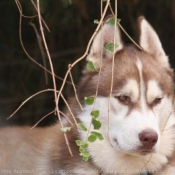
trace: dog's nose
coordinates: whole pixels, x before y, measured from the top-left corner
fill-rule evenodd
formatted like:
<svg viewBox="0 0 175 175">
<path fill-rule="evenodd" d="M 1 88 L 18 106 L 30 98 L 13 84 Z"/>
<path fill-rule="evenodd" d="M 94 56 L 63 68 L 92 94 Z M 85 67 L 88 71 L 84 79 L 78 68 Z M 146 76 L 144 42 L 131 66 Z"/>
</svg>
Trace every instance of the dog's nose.
<svg viewBox="0 0 175 175">
<path fill-rule="evenodd" d="M 141 142 L 143 147 L 149 149 L 150 149 L 157 143 L 158 137 L 157 133 L 155 131 L 151 130 L 146 130 L 142 131 L 139 135 L 139 139 Z"/>
</svg>

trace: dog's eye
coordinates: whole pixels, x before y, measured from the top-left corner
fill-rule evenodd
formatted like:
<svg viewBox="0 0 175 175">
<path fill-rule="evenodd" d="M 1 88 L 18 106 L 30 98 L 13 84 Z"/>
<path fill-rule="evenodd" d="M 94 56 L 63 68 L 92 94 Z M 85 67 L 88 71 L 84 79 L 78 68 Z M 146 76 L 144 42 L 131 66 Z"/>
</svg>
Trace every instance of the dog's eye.
<svg viewBox="0 0 175 175">
<path fill-rule="evenodd" d="M 162 99 L 163 98 L 155 98 L 153 102 L 152 103 L 153 107 L 154 106 L 160 103 Z"/>
<path fill-rule="evenodd" d="M 117 98 L 119 101 L 120 102 L 126 105 L 128 105 L 130 101 L 130 97 L 125 95 L 121 95 L 114 97 Z"/>
</svg>

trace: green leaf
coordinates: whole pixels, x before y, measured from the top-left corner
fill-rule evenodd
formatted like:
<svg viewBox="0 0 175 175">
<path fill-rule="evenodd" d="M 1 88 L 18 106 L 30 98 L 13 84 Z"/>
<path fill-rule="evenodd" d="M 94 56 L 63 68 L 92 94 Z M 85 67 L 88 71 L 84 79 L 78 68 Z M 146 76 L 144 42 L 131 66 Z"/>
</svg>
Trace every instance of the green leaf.
<svg viewBox="0 0 175 175">
<path fill-rule="evenodd" d="M 88 148 L 89 145 L 85 142 L 85 144 L 83 145 L 85 149 Z"/>
<path fill-rule="evenodd" d="M 84 151 L 81 151 L 79 155 L 82 156 L 84 161 L 87 161 L 89 159 L 90 155 L 86 150 L 82 150 Z"/>
<path fill-rule="evenodd" d="M 80 146 L 79 149 L 81 155 L 83 155 L 84 152 L 85 154 L 86 150 L 83 146 Z M 81 153 L 82 153 L 82 154 L 81 154 Z"/>
<path fill-rule="evenodd" d="M 79 140 L 74 141 L 76 142 L 77 146 L 81 146 L 86 144 L 86 142 Z"/>
<path fill-rule="evenodd" d="M 79 147 L 79 153 L 80 151 L 79 155 L 82 156 L 84 161 L 87 161 L 89 159 L 90 155 L 87 151 L 86 148 L 87 150 L 88 146 L 87 142 L 81 140 L 77 140 L 75 141 L 76 143 Z"/>
<path fill-rule="evenodd" d="M 118 46 L 118 44 L 113 45 L 115 44 L 113 43 L 107 43 L 104 47 L 105 50 L 110 52 L 114 52 L 114 48 L 115 50 Z"/>
<path fill-rule="evenodd" d="M 95 118 L 92 119 L 92 123 L 93 125 L 95 130 L 96 130 L 100 129 L 101 125 L 101 122 L 100 121 L 95 119 Z"/>
<path fill-rule="evenodd" d="M 91 155 L 87 152 L 86 151 L 83 155 L 83 157 L 89 157 Z"/>
<path fill-rule="evenodd" d="M 104 140 L 104 139 L 101 133 L 93 131 L 92 130 L 91 135 L 95 135 L 99 140 Z"/>
<path fill-rule="evenodd" d="M 112 26 L 116 25 L 115 24 L 115 20 L 117 25 L 121 20 L 122 19 L 117 19 L 114 17 L 109 18 L 111 19 L 107 19 L 109 20 L 105 23 Z"/>
<path fill-rule="evenodd" d="M 117 20 L 117 24 L 120 23 L 121 19 L 118 18 Z"/>
<path fill-rule="evenodd" d="M 83 160 L 87 162 L 89 158 L 90 157 L 83 157 Z"/>
<path fill-rule="evenodd" d="M 87 131 L 87 129 L 84 125 L 83 123 L 78 123 L 78 125 L 77 125 L 80 130 Z"/>
<path fill-rule="evenodd" d="M 84 100 L 85 104 L 90 105 L 92 105 L 94 103 L 95 97 L 93 96 L 89 97 L 84 97 Z"/>
<path fill-rule="evenodd" d="M 71 130 L 71 127 L 64 127 L 60 129 L 62 133 L 63 132 L 64 133 Z"/>
<path fill-rule="evenodd" d="M 99 24 L 99 20 L 95 19 L 94 22 L 94 24 Z"/>
<path fill-rule="evenodd" d="M 95 142 L 97 138 L 97 136 L 92 134 L 92 135 L 89 136 L 88 139 L 89 142 Z"/>
<path fill-rule="evenodd" d="M 93 110 L 92 112 L 91 110 L 91 114 L 94 118 L 98 118 L 100 113 L 99 110 Z"/>
<path fill-rule="evenodd" d="M 96 71 L 96 69 L 92 61 L 89 61 L 87 64 L 87 69 L 91 71 Z"/>
</svg>

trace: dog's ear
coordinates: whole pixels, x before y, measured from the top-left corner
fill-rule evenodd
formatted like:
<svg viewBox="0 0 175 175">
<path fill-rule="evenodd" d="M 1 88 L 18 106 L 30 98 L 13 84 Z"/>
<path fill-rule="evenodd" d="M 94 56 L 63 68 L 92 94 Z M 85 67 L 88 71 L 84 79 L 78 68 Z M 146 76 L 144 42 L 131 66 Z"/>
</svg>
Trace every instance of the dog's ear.
<svg viewBox="0 0 175 175">
<path fill-rule="evenodd" d="M 165 53 L 162 47 L 162 45 L 158 36 L 154 29 L 152 27 L 146 20 L 142 15 L 138 20 L 139 21 L 140 33 L 140 41 L 139 43 L 143 50 L 152 55 L 153 55 L 154 58 L 158 60 L 159 63 L 165 66 L 169 67 L 169 62 L 168 58 Z"/>
<path fill-rule="evenodd" d="M 87 57 L 87 61 L 92 61 L 96 69 L 99 69 L 101 64 L 110 59 L 112 59 L 113 55 L 114 54 L 118 51 L 122 49 L 123 48 L 123 44 L 121 40 L 120 30 L 119 29 L 118 25 L 116 26 L 110 24 L 109 21 L 112 18 L 107 18 L 109 19 L 105 21 L 104 24 L 96 35 L 94 39 L 88 56 Z M 105 45 L 110 43 L 115 43 L 116 43 L 117 46 L 116 46 L 114 51 L 109 51 L 105 49 Z M 115 42 L 114 41 L 114 34 L 115 36 Z M 113 31 L 116 29 L 116 32 Z"/>
</svg>

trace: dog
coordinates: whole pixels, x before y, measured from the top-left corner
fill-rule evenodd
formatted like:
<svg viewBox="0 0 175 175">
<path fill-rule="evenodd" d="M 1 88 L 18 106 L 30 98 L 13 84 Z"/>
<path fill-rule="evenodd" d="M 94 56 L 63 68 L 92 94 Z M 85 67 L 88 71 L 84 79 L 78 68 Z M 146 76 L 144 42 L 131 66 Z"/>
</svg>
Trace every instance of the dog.
<svg viewBox="0 0 175 175">
<path fill-rule="evenodd" d="M 69 175 L 73 174 L 78 175 L 86 174 L 97 175 L 144 175 L 148 174 L 157 175 L 174 175 L 175 171 L 175 125 L 174 102 L 174 76 L 167 57 L 163 49 L 159 38 L 152 26 L 148 23 L 144 17 L 138 18 L 139 34 L 139 41 L 140 49 L 136 46 L 125 46 L 122 40 L 119 25 L 111 25 L 108 18 L 96 35 L 94 39 L 87 57 L 87 61 L 93 63 L 95 70 L 85 69 L 79 84 L 77 94 L 83 109 L 80 108 L 76 98 L 70 98 L 69 105 L 78 123 L 83 124 L 84 128 L 88 128 L 88 131 L 83 131 L 75 126 L 71 126 L 71 130 L 66 132 L 69 145 L 72 151 L 73 156 L 70 155 L 63 133 L 60 131 L 61 127 L 59 123 L 45 128 L 35 128 L 31 130 L 29 127 L 9 127 L 0 129 L 0 174 L 18 174 L 53 175 L 51 174 Z M 103 137 L 91 143 L 87 141 L 88 145 L 86 151 L 90 156 L 88 161 L 84 161 L 80 153 L 81 152 L 75 141 L 77 140 L 86 141 L 89 134 L 94 131 L 98 131 Z M 101 122 L 101 127 L 94 129 L 92 123 L 92 117 L 91 113 L 94 109 L 99 111 L 99 117 L 95 120 Z M 94 97 L 94 101 L 92 105 L 84 103 L 84 97 Z M 103 49 L 107 43 L 113 43 L 113 50 Z M 69 120 L 76 123 L 67 109 L 66 114 Z M 69 127 L 70 123 L 65 119 L 62 120 L 65 127 Z"/>
</svg>

